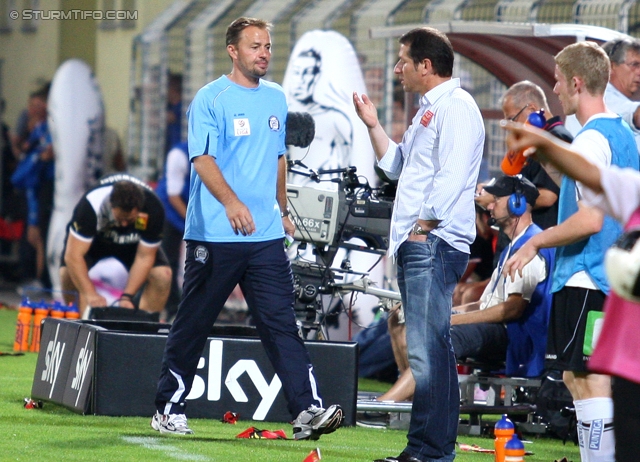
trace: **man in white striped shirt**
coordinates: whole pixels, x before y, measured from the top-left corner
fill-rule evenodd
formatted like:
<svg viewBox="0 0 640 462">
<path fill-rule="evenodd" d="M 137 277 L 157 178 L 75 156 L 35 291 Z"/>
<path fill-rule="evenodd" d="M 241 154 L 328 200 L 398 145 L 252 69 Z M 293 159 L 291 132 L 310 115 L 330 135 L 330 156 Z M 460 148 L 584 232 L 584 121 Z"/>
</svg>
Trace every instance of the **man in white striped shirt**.
<svg viewBox="0 0 640 462">
<path fill-rule="evenodd" d="M 378 120 L 376 108 L 366 95 L 353 95 L 357 113 L 367 127 L 379 164 L 390 179 L 399 179 L 390 232 L 389 254 L 396 258 L 398 267 L 398 282 L 406 317 L 406 333 L 410 365 L 416 384 L 407 446 L 400 455 L 378 460 L 408 462 L 453 460 L 459 413 L 459 394 L 455 362 L 450 336 L 451 299 L 454 287 L 467 266 L 469 247 L 475 237 L 475 212 L 473 199 L 484 145 L 484 125 L 478 106 L 469 93 L 460 88 L 460 80 L 452 78 L 454 54 L 447 36 L 433 28 L 421 27 L 406 33 L 400 39 L 399 60 L 394 69 L 405 91 L 420 93 L 420 107 L 400 144 L 394 143 L 387 135 Z"/>
</svg>

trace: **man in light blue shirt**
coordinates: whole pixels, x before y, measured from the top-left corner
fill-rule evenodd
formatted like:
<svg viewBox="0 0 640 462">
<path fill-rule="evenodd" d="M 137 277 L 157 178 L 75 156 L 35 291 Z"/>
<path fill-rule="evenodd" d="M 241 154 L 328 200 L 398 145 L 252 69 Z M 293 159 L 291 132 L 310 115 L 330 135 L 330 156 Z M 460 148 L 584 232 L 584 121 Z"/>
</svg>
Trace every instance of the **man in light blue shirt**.
<svg viewBox="0 0 640 462">
<path fill-rule="evenodd" d="M 475 220 L 474 195 L 484 144 L 484 125 L 478 106 L 469 93 L 461 89 L 459 79 L 451 79 L 454 57 L 450 42 L 444 34 L 432 28 L 424 27 L 412 30 L 400 38 L 399 60 L 394 69 L 405 91 L 420 93 L 420 107 L 399 145 L 389 139 L 378 120 L 376 108 L 366 95 L 353 94 L 357 113 L 368 128 L 379 165 L 391 179 L 399 179 L 390 232 L 389 254 L 395 257 L 398 265 L 398 282 L 405 311 L 407 344 L 410 365 L 416 384 L 407 446 L 399 456 L 386 458 L 379 461 L 415 462 L 454 459 L 459 410 L 459 394 L 455 360 L 450 338 L 450 318 L 453 289 L 467 266 L 470 245 L 475 237 Z"/>
<path fill-rule="evenodd" d="M 200 357 L 213 324 L 235 286 L 240 285 L 267 355 L 281 382 L 292 418 L 294 439 L 315 439 L 338 428 L 342 422 L 342 410 L 337 404 L 324 408 L 308 353 L 298 333 L 294 311 L 294 294 L 292 270 L 283 245 L 284 232 L 293 235 L 295 228 L 288 215 L 286 193 L 285 124 L 288 110 L 281 86 L 261 79 L 266 74 L 271 54 L 270 24 L 262 20 L 242 17 L 234 21 L 227 30 L 226 43 L 233 65 L 232 71 L 200 89 L 188 110 L 188 150 L 192 166 L 185 229 L 187 252 L 182 300 L 167 340 L 155 402 L 157 411 L 150 422 L 153 429 L 168 434 L 194 434 L 187 424 L 185 409 Z"/>
</svg>

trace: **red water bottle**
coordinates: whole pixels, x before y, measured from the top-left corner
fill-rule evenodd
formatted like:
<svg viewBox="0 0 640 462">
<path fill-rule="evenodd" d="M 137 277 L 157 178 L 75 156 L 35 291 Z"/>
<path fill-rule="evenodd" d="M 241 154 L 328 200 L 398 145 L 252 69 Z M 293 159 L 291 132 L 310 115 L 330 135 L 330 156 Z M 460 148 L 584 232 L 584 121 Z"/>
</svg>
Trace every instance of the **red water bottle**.
<svg viewBox="0 0 640 462">
<path fill-rule="evenodd" d="M 494 428 L 494 433 L 495 439 L 494 443 L 495 453 L 495 462 L 505 462 L 505 445 L 511 438 L 514 434 L 514 426 L 511 420 L 507 418 L 505 413 L 500 420 L 496 424 Z"/>
<path fill-rule="evenodd" d="M 505 462 L 524 462 L 524 458 L 525 452 L 524 445 L 515 434 L 514 434 L 510 440 L 505 444 Z"/>
<path fill-rule="evenodd" d="M 524 155 L 526 148 L 519 151 L 508 151 L 503 159 L 501 166 L 502 171 L 507 175 L 513 176 L 519 174 L 524 166 L 527 159 Z M 544 114 L 544 109 L 541 109 L 537 112 L 532 112 L 527 118 L 525 124 L 533 125 L 539 128 L 544 128 L 546 121 Z"/>
<path fill-rule="evenodd" d="M 28 299 L 25 297 L 22 301 L 20 306 L 16 324 L 16 332 L 13 350 L 15 351 L 20 352 L 29 351 L 29 337 L 31 329 L 33 314 L 33 309 Z"/>
</svg>

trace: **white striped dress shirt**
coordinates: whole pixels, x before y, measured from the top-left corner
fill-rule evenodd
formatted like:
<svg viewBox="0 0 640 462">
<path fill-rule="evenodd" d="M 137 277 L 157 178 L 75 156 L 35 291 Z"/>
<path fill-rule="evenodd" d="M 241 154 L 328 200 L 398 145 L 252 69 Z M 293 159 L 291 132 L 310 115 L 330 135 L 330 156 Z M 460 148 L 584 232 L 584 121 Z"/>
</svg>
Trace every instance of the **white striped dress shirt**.
<svg viewBox="0 0 640 462">
<path fill-rule="evenodd" d="M 460 88 L 460 81 L 456 78 L 442 83 L 425 94 L 420 100 L 420 107 L 401 143 L 397 144 L 390 140 L 388 150 L 377 164 L 392 179 L 399 179 L 390 231 L 389 256 L 395 255 L 401 243 L 406 240 L 418 218 L 425 220 L 440 220 L 440 225 L 431 232 L 461 252 L 469 253 L 469 246 L 475 238 L 475 219 L 474 196 L 484 145 L 484 125 L 480 111 L 473 97 L 466 91 Z"/>
</svg>

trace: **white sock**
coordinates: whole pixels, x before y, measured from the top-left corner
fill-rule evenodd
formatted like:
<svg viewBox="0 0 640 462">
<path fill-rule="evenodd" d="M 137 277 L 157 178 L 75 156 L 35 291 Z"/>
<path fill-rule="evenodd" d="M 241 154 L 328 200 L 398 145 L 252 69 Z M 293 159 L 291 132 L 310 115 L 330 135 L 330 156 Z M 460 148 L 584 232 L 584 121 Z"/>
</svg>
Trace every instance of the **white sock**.
<svg viewBox="0 0 640 462">
<path fill-rule="evenodd" d="M 576 400 L 573 402 L 576 414 L 576 421 L 577 419 L 576 428 L 581 460 L 583 462 L 588 462 L 588 454 L 586 448 L 585 441 L 588 436 L 588 430 L 585 438 L 585 434 L 582 421 L 583 421 L 583 404 L 584 400 Z"/>
<path fill-rule="evenodd" d="M 585 447 L 588 457 L 588 462 L 615 462 L 615 442 L 613 428 L 613 402 L 611 398 L 603 398 L 593 398 L 582 400 L 582 418 L 584 430 L 583 434 Z"/>
</svg>

